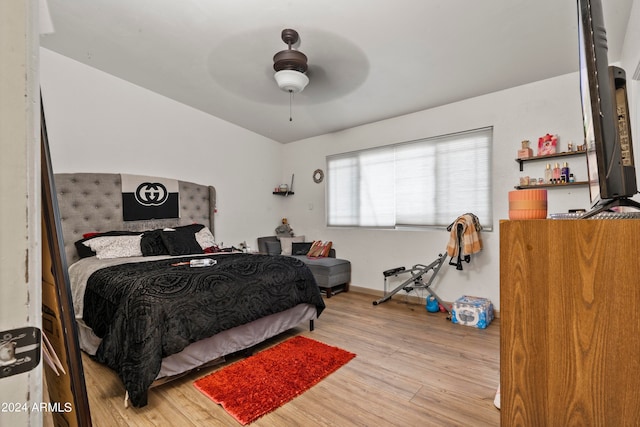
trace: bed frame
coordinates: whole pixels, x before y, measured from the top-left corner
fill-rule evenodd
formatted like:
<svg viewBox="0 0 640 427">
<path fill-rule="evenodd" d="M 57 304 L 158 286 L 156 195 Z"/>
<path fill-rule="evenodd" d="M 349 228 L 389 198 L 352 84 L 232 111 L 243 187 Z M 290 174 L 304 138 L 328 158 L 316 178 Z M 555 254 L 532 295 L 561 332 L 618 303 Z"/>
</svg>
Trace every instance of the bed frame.
<svg viewBox="0 0 640 427">
<path fill-rule="evenodd" d="M 82 238 L 83 233 L 118 230 L 141 231 L 197 223 L 206 224 L 215 236 L 214 215 L 216 204 L 216 192 L 214 187 L 179 180 L 180 218 L 176 219 L 136 221 L 123 221 L 120 174 L 100 173 L 65 173 L 54 175 L 59 210 L 67 263 L 68 267 L 79 259 L 74 243 Z M 223 332 L 209 338 L 193 343 L 179 353 L 164 358 L 158 379 L 172 377 L 189 371 L 229 354 L 249 348 L 265 340 L 294 327 L 307 320 L 312 330 L 317 314 L 316 306 L 307 304 L 301 304 L 290 309 Z M 80 319 L 82 314 L 76 313 L 78 319 L 80 346 L 87 353 L 94 354 L 100 341 Z"/>
</svg>

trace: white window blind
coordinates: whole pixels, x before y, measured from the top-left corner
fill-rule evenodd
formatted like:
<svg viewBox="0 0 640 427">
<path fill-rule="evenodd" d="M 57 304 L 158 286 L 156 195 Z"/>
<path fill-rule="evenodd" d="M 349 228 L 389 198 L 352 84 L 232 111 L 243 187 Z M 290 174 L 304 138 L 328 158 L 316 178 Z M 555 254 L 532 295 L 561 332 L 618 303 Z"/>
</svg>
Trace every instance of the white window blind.
<svg viewBox="0 0 640 427">
<path fill-rule="evenodd" d="M 327 222 L 329 226 L 354 226 L 387 228 L 425 226 L 446 227 L 459 216 L 468 212 L 475 213 L 484 227 L 490 229 L 492 222 L 491 191 L 491 160 L 492 127 L 342 154 L 327 156 Z"/>
</svg>

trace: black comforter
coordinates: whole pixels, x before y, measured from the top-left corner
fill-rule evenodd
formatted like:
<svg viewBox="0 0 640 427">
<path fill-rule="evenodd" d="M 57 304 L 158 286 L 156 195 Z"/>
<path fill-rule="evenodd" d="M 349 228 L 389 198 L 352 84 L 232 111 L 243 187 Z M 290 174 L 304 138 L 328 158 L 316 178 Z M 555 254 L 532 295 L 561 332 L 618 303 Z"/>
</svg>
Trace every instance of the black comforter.
<svg viewBox="0 0 640 427">
<path fill-rule="evenodd" d="M 218 263 L 210 267 L 193 268 L 188 266 L 171 266 L 176 262 L 189 260 L 190 258 L 162 260 L 118 265 L 101 269 L 92 274 L 88 280 L 84 300 L 83 320 L 103 339 L 95 358 L 118 372 L 134 406 L 144 406 L 147 402 L 147 390 L 159 373 L 162 358 L 180 351 L 189 344 L 223 331 L 290 308 L 302 303 L 315 304 L 319 316 L 325 306 L 317 285 L 308 267 L 301 261 L 291 257 L 247 254 L 227 254 L 214 257 Z"/>
</svg>

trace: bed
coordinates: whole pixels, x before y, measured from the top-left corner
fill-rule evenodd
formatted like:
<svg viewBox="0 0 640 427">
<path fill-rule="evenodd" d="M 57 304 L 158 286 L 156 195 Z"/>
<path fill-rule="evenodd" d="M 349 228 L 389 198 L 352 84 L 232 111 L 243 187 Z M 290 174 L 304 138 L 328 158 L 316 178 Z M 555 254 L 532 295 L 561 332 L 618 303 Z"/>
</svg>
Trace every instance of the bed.
<svg viewBox="0 0 640 427">
<path fill-rule="evenodd" d="M 139 407 L 147 404 L 147 390 L 153 383 L 176 376 L 232 353 L 249 348 L 271 337 L 308 321 L 311 327 L 325 306 L 314 278 L 306 265 L 293 257 L 267 255 L 204 251 L 214 236 L 215 188 L 178 180 L 179 218 L 124 221 L 122 211 L 121 174 L 75 173 L 54 175 L 75 314 L 78 326 L 80 347 L 94 358 L 114 369 L 121 378 L 133 406 Z M 201 249 L 186 252 L 181 236 L 174 249 L 171 245 L 176 236 L 193 235 Z M 199 268 L 189 267 L 190 260 L 209 259 L 216 265 Z M 128 253 L 129 247 L 141 243 L 146 253 Z M 124 252 L 106 255 L 114 245 L 126 246 Z M 164 242 L 164 252 L 156 250 L 158 241 Z"/>
</svg>

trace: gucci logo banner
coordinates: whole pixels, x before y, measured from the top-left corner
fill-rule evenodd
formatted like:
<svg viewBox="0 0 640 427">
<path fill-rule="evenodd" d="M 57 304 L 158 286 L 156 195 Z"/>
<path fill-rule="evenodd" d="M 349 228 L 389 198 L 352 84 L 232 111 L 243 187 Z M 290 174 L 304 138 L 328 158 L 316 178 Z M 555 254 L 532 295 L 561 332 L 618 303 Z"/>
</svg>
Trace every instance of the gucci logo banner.
<svg viewBox="0 0 640 427">
<path fill-rule="evenodd" d="M 164 178 L 122 174 L 121 179 L 123 207 L 123 219 L 127 221 L 156 219 L 175 218 L 179 218 L 179 204 L 178 181 Z"/>
</svg>

